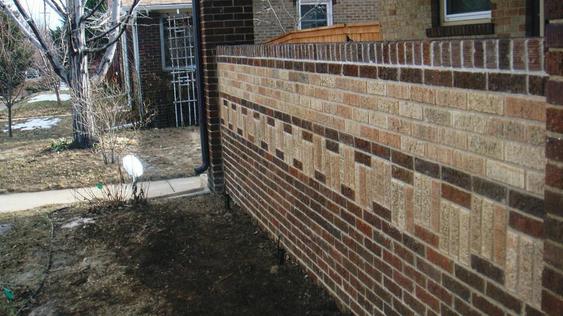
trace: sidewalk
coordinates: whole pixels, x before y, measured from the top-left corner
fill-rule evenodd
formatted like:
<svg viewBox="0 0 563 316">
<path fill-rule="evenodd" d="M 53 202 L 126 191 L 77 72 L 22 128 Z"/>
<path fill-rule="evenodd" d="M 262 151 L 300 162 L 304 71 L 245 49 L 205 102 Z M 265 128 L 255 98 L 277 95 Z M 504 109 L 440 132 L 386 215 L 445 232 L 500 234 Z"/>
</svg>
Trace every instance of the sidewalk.
<svg viewBox="0 0 563 316">
<path fill-rule="evenodd" d="M 67 204 L 84 201 L 83 196 L 90 196 L 94 194 L 101 197 L 102 190 L 94 188 L 88 188 L 70 189 L 24 193 L 0 194 L 0 213 L 7 212 L 20 211 L 48 205 L 59 204 Z M 140 183 L 139 187 L 148 187 L 148 192 L 147 196 L 150 198 L 179 196 L 192 193 L 207 191 L 207 178 L 205 174 L 204 175 L 186 178 L 181 178 Z M 128 191 L 130 195 L 130 187 Z"/>
</svg>

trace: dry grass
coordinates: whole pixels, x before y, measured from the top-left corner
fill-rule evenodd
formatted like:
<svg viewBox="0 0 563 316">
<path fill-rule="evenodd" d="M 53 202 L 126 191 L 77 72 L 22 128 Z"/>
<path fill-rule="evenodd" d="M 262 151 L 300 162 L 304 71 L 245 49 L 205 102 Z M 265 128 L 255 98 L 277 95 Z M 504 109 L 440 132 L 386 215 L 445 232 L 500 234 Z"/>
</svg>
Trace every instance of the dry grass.
<svg viewBox="0 0 563 316">
<path fill-rule="evenodd" d="M 38 129 L 31 131 L 14 130 L 14 137 L 10 139 L 2 130 L 7 122 L 0 120 L 0 192 L 28 192 L 77 187 L 92 186 L 99 182 L 114 182 L 119 179 L 116 165 L 104 165 L 101 155 L 94 150 L 67 150 L 57 153 L 50 150 L 51 143 L 61 137 L 70 137 L 72 133 L 70 116 L 61 116 L 61 122 L 56 126 L 50 129 Z M 190 176 L 194 174 L 193 170 L 201 161 L 199 134 L 198 128 L 151 129 L 137 131 L 125 130 L 120 131 L 118 137 L 120 144 L 125 147 L 124 154 L 136 154 L 143 161 L 145 168 L 145 179 L 154 180 Z M 55 108 L 44 107 L 37 111 L 43 113 L 59 110 Z"/>
</svg>

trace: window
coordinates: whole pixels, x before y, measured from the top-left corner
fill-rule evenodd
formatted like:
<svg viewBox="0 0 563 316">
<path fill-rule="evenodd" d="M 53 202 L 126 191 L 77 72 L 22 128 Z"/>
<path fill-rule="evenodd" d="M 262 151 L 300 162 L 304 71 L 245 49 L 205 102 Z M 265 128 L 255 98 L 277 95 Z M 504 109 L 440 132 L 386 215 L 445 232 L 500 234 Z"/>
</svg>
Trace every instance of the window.
<svg viewBox="0 0 563 316">
<path fill-rule="evenodd" d="M 299 28 L 303 29 L 319 27 L 332 25 L 332 0 L 300 0 L 298 6 L 299 24 Z"/>
<path fill-rule="evenodd" d="M 161 58 L 162 66 L 163 70 L 170 70 L 172 68 L 169 45 L 170 47 L 169 33 L 168 22 L 165 16 L 160 17 L 160 30 L 161 52 Z"/>
<path fill-rule="evenodd" d="M 491 5 L 490 0 L 442 0 L 443 22 L 448 23 L 461 21 L 465 22 L 473 20 L 490 20 L 491 16 Z"/>
</svg>

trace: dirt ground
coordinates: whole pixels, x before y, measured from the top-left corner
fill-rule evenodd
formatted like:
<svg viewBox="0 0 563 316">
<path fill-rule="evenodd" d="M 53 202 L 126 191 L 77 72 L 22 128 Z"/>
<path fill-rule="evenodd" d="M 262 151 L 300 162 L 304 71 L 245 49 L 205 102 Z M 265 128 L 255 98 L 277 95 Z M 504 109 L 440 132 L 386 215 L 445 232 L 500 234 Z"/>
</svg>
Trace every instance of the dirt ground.
<svg viewBox="0 0 563 316">
<path fill-rule="evenodd" d="M 56 107 L 53 103 L 31 108 L 24 106 L 16 111 L 16 117 L 26 117 L 15 120 L 15 123 L 25 122 L 32 115 L 45 115 L 61 119 L 57 125 L 48 129 L 36 129 L 28 131 L 14 130 L 14 138 L 9 138 L 3 130 L 8 123 L 0 118 L 0 192 L 28 192 L 77 187 L 92 186 L 99 182 L 110 183 L 119 180 L 118 171 L 116 165 L 104 165 L 101 155 L 97 150 L 66 150 L 58 153 L 50 150 L 51 144 L 61 137 L 71 138 L 72 133 L 70 117 L 67 110 Z M 201 162 L 201 152 L 198 127 L 189 128 L 151 129 L 136 131 L 124 130 L 119 132 L 119 140 L 125 147 L 123 154 L 136 154 L 143 161 L 145 169 L 144 180 L 156 180 L 190 176 L 194 175 L 194 170 Z"/>
<path fill-rule="evenodd" d="M 130 206 L 112 210 L 98 207 L 77 206 L 66 209 L 43 209 L 22 213 L 0 214 L 0 286 L 13 290 L 15 301 L 6 301 L 0 291 L 0 315 L 13 315 L 19 310 L 28 315 L 341 315 L 336 305 L 325 291 L 315 285 L 290 260 L 279 266 L 279 252 L 275 244 L 251 222 L 250 218 L 235 207 L 230 210 L 225 209 L 222 197 L 208 195 L 199 197 L 159 201 L 143 207 Z M 68 228 L 70 223 L 77 223 L 78 218 L 87 223 Z"/>
</svg>

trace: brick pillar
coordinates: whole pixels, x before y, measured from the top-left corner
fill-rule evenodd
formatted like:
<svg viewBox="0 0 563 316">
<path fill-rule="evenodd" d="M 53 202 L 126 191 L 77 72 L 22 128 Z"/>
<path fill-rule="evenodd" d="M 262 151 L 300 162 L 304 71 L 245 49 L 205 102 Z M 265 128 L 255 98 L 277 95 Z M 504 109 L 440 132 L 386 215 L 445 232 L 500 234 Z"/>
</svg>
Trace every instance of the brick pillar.
<svg viewBox="0 0 563 316">
<path fill-rule="evenodd" d="M 218 85 L 216 55 L 216 46 L 221 45 L 231 45 L 254 44 L 253 13 L 252 0 L 200 0 L 201 31 L 204 91 L 209 138 L 209 154 L 210 164 L 208 173 L 210 189 L 216 192 L 222 192 L 224 184 L 224 180 L 221 147 L 219 110 Z"/>
<path fill-rule="evenodd" d="M 546 27 L 546 42 L 547 52 L 545 59 L 546 70 L 550 76 L 549 80 L 546 86 L 546 96 L 549 104 L 547 108 L 547 133 L 546 156 L 547 160 L 546 171 L 545 206 L 546 210 L 545 224 L 545 235 L 544 262 L 542 304 L 542 308 L 547 315 L 563 315 L 563 20 L 563 2 L 559 0 L 545 0 L 545 14 L 547 22 Z"/>
</svg>

